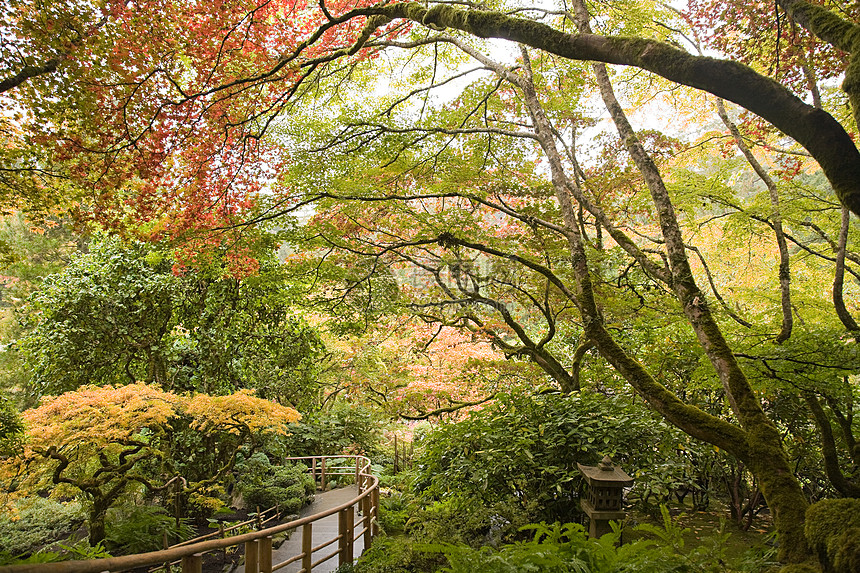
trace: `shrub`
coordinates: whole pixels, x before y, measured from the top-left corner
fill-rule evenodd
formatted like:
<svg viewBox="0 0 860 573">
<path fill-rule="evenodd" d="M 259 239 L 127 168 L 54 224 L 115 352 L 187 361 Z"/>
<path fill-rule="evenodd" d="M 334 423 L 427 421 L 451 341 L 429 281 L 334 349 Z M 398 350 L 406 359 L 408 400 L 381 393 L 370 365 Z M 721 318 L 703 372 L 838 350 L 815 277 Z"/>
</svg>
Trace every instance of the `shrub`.
<svg viewBox="0 0 860 573">
<path fill-rule="evenodd" d="M 406 532 L 418 540 L 428 543 L 446 542 L 466 544 L 473 547 L 485 545 L 497 545 L 517 532 L 518 528 L 528 523 L 528 515 L 535 513 L 534 508 L 527 508 L 527 511 L 519 511 L 518 506 L 503 502 L 492 505 L 484 505 L 464 495 L 454 495 L 413 512 L 406 524 Z"/>
<path fill-rule="evenodd" d="M 109 509 L 106 521 L 106 542 L 111 551 L 118 554 L 133 554 L 163 549 L 165 535 L 170 545 L 193 537 L 195 530 L 182 519 L 178 521 L 169 515 L 162 507 L 154 506 L 122 506 Z"/>
<path fill-rule="evenodd" d="M 446 573 L 517 573 L 529 571 L 549 573 L 722 573 L 741 570 L 733 563 L 727 563 L 721 540 L 725 536 L 718 534 L 713 548 L 700 547 L 690 550 L 685 548 L 683 538 L 686 531 L 670 520 L 664 508 L 664 522 L 662 527 L 650 527 L 646 530 L 657 539 L 640 539 L 618 546 L 621 530 L 617 529 L 598 539 L 589 539 L 583 526 L 576 524 L 532 524 L 521 529 L 534 532 L 532 539 L 504 546 L 496 550 L 485 546 L 477 549 L 463 545 L 441 544 L 426 546 L 425 550 L 443 553 L 451 565 L 441 570 Z M 758 565 L 754 570 L 761 570 L 764 563 L 744 565 Z"/>
<path fill-rule="evenodd" d="M 238 482 L 238 486 L 243 495 L 246 507 L 250 509 L 256 508 L 265 509 L 278 505 L 289 513 L 294 513 L 313 499 L 315 484 L 312 476 L 308 475 L 306 466 L 300 464 L 274 467 L 264 454 L 258 453 L 237 464 L 241 476 Z"/>
<path fill-rule="evenodd" d="M 656 460 L 665 458 L 665 451 L 673 452 L 678 449 L 678 433 L 645 409 L 633 406 L 619 398 L 581 394 L 551 395 L 509 395 L 500 397 L 493 405 L 472 413 L 464 420 L 443 425 L 427 439 L 422 457 L 418 458 L 416 488 L 427 496 L 441 499 L 453 495 L 465 496 L 486 507 L 502 504 L 516 506 L 519 512 L 530 512 L 526 521 L 576 521 L 580 515 L 580 492 L 585 484 L 576 463 L 594 465 L 607 453 L 631 475 L 638 475 L 636 488 L 646 487 Z"/>
<path fill-rule="evenodd" d="M 30 555 L 42 547 L 68 535 L 83 523 L 84 517 L 80 503 L 62 503 L 38 497 L 22 499 L 15 504 L 13 514 L 0 516 L 0 537 L 4 551 L 11 556 Z"/>
<path fill-rule="evenodd" d="M 403 493 L 395 491 L 380 498 L 380 507 L 379 524 L 385 534 L 392 534 L 404 531 L 409 515 L 409 508 Z"/>
<path fill-rule="evenodd" d="M 381 435 L 380 423 L 375 418 L 372 410 L 364 406 L 342 402 L 337 402 L 329 409 L 306 414 L 301 421 L 291 425 L 291 435 L 285 439 L 293 456 L 347 454 L 366 454 L 372 457 L 378 452 Z"/>
<path fill-rule="evenodd" d="M 11 400 L 0 391 L 0 456 L 11 455 L 19 448 L 24 432 L 24 428 L 20 414 Z"/>
<path fill-rule="evenodd" d="M 415 573 L 436 571 L 446 563 L 446 559 L 439 553 L 416 548 L 416 544 L 413 540 L 406 538 L 400 538 L 379 537 L 374 539 L 373 544 L 361 557 L 354 567 L 355 573 Z"/>
</svg>

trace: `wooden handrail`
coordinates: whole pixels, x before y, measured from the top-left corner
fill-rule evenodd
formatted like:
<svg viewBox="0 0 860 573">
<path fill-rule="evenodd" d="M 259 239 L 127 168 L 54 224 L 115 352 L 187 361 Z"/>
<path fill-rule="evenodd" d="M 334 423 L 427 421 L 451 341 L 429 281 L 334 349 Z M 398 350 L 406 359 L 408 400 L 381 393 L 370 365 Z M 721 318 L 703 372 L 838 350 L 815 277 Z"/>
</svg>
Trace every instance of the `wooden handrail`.
<svg viewBox="0 0 860 573">
<path fill-rule="evenodd" d="M 289 522 L 257 531 L 222 539 L 209 540 L 159 551 L 103 559 L 68 561 L 64 562 L 0 566 L 0 573 L 94 573 L 117 572 L 181 560 L 183 573 L 199 571 L 201 555 L 207 552 L 253 542 L 252 546 L 259 549 L 267 543 L 259 544 L 255 542 L 288 530 L 302 527 L 305 532 L 312 530 L 308 526 L 321 519 L 359 505 L 365 512 L 366 527 L 370 527 L 370 535 L 365 538 L 371 540 L 378 532 L 377 518 L 379 505 L 378 497 L 379 479 L 370 473 L 370 460 L 364 456 L 350 455 L 333 456 L 286 457 L 284 461 L 320 460 L 324 469 L 326 460 L 337 459 L 355 459 L 355 469 L 354 473 L 351 465 L 347 474 L 328 473 L 328 475 L 354 475 L 360 493 L 351 500 L 325 511 Z M 269 558 L 246 560 L 246 565 L 252 563 L 251 573 L 269 573 L 258 568 L 258 564 L 267 562 L 271 568 L 271 544 L 268 544 Z M 354 557 L 351 553 L 354 545 L 350 541 L 339 551 L 341 562 L 352 562 Z M 339 536 L 345 536 L 348 530 L 351 535 L 354 524 L 350 523 L 345 531 L 339 531 Z M 301 554 L 302 561 L 310 564 L 310 555 L 305 555 L 306 547 Z M 322 473 L 324 481 L 327 473 Z"/>
</svg>

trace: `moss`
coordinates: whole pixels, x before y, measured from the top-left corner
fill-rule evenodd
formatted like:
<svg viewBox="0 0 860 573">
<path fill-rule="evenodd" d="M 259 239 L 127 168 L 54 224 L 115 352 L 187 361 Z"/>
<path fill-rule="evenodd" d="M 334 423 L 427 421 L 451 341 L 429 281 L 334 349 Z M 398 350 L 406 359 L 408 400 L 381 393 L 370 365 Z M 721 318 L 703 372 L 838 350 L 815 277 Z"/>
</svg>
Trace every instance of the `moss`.
<svg viewBox="0 0 860 573">
<path fill-rule="evenodd" d="M 860 572 L 860 527 L 853 527 L 845 530 L 839 536 L 834 538 L 829 545 L 828 550 L 832 556 L 833 568 L 836 573 L 853 573 Z"/>
<path fill-rule="evenodd" d="M 808 540 L 814 548 L 825 547 L 830 537 L 841 534 L 846 528 L 860 527 L 860 499 L 854 498 L 845 498 L 843 499 L 829 499 L 818 502 L 810 506 L 806 512 L 805 533 Z"/>
<path fill-rule="evenodd" d="M 778 559 L 784 563 L 803 563 L 810 559 L 810 552 L 803 528 L 805 511 L 807 503 L 799 484 L 791 471 L 783 450 L 771 441 L 762 439 L 761 435 L 750 432 L 750 469 L 757 478 L 768 505 L 772 512 L 779 539 Z"/>
<path fill-rule="evenodd" d="M 799 564 L 793 564 L 785 566 L 779 569 L 779 573 L 820 573 L 821 569 L 816 565 L 808 563 L 801 563 Z"/>
<path fill-rule="evenodd" d="M 817 552 L 825 571 L 834 571 L 840 573 L 852 573 L 860 570 L 860 499 L 854 498 L 824 500 L 810 506 L 806 512 L 805 535 L 810 544 Z"/>
<path fill-rule="evenodd" d="M 829 10 L 817 4 L 798 0 L 788 2 L 784 1 L 781 3 L 791 16 L 808 30 L 817 36 L 833 44 L 844 51 L 851 52 L 860 34 L 856 25 L 843 19 Z"/>
</svg>

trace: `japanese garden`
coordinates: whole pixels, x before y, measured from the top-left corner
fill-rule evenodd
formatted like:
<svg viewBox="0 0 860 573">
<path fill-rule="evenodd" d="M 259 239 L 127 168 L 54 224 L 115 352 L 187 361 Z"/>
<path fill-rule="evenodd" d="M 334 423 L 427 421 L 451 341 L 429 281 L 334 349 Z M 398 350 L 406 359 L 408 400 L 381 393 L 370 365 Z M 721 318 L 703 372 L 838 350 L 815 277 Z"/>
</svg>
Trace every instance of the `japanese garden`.
<svg viewBox="0 0 860 573">
<path fill-rule="evenodd" d="M 860 6 L 835 0 L 505 2 L 365 0 L 3 0 L 0 7 L 0 571 L 304 572 L 857 573 L 860 565 Z"/>
</svg>

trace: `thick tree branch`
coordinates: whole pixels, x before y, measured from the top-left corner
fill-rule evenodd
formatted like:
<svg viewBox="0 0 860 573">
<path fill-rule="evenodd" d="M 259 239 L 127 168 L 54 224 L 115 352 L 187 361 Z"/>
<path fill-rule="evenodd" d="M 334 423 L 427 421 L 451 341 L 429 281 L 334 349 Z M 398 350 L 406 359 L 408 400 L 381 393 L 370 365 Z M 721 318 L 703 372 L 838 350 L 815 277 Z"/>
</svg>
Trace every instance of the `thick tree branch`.
<svg viewBox="0 0 860 573">
<path fill-rule="evenodd" d="M 833 302 L 837 315 L 847 330 L 860 334 L 860 327 L 846 307 L 843 294 L 843 287 L 845 267 L 845 259 L 849 226 L 850 222 L 847 209 L 842 210 L 841 226 L 836 257 L 836 265 L 832 292 Z"/>
<path fill-rule="evenodd" d="M 815 420 L 821 435 L 822 452 L 824 459 L 825 471 L 829 480 L 840 493 L 847 497 L 860 497 L 860 486 L 849 481 L 841 471 L 834 436 L 830 422 L 817 397 L 812 392 L 804 392 L 803 396 Z"/>
<path fill-rule="evenodd" d="M 55 57 L 46 61 L 42 64 L 36 65 L 25 66 L 13 76 L 0 80 L 0 93 L 10 90 L 20 85 L 31 78 L 52 73 L 56 71 L 63 58 L 59 57 Z"/>
<path fill-rule="evenodd" d="M 735 103 L 760 116 L 804 146 L 820 164 L 841 202 L 860 217 L 860 153 L 840 123 L 827 113 L 805 103 L 780 84 L 737 62 L 692 55 L 665 43 L 639 38 L 607 37 L 588 33 L 572 34 L 557 30 L 545 24 L 497 12 L 464 9 L 448 5 L 438 5 L 428 8 L 414 1 L 394 4 L 381 4 L 352 11 L 353 16 L 376 14 L 412 20 L 434 29 L 451 28 L 484 38 L 499 38 L 521 43 L 565 58 L 633 66 L 646 70 L 678 83 L 703 90 Z"/>
</svg>

